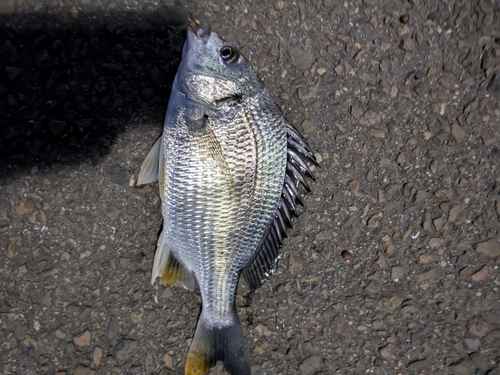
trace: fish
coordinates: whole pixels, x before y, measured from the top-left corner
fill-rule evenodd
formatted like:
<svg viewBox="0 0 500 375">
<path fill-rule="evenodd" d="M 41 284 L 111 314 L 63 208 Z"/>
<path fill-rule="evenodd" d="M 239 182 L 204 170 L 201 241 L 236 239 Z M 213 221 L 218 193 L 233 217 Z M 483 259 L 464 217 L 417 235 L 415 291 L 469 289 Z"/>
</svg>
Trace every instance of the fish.
<svg viewBox="0 0 500 375">
<path fill-rule="evenodd" d="M 247 375 L 251 373 L 241 324 L 235 306 L 235 295 L 241 273 L 252 291 L 260 287 L 276 268 L 280 249 L 297 212 L 297 204 L 303 204 L 299 190 L 300 184 L 310 191 L 307 179 L 314 179 L 311 165 L 318 165 L 316 158 L 304 137 L 286 120 L 273 98 L 248 61 L 235 45 L 228 43 L 214 32 L 208 24 L 201 26 L 190 19 L 180 62 L 167 107 L 162 133 L 142 163 L 137 185 L 159 182 L 163 224 L 157 244 L 153 265 L 151 283 L 160 277 L 165 285 L 179 284 L 192 291 L 198 285 L 202 299 L 201 312 L 185 364 L 185 375 L 204 375 L 220 361 L 231 375 Z"/>
</svg>

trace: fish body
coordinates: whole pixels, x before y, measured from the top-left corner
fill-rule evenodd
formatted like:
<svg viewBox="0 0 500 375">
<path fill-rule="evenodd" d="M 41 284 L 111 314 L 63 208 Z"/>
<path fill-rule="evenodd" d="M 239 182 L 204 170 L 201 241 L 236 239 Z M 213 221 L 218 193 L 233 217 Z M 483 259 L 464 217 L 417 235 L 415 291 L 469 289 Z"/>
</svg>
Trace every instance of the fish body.
<svg viewBox="0 0 500 375">
<path fill-rule="evenodd" d="M 206 25 L 202 29 L 192 21 L 189 27 L 181 61 L 173 86 L 164 123 L 163 133 L 151 150 L 141 168 L 138 184 L 159 180 L 163 219 L 163 229 L 158 240 L 151 282 L 161 276 L 165 284 L 179 283 L 192 290 L 196 279 L 202 296 L 202 310 L 185 366 L 185 375 L 205 374 L 221 360 L 228 373 L 241 375 L 250 374 L 250 368 L 246 354 L 242 329 L 235 307 L 235 296 L 238 279 L 242 270 L 252 289 L 259 287 L 275 266 L 282 241 L 299 197 L 297 190 L 299 182 L 305 183 L 304 176 L 311 176 L 308 166 L 316 161 L 306 142 L 283 117 L 275 102 L 248 62 L 235 48 L 224 41 Z"/>
</svg>

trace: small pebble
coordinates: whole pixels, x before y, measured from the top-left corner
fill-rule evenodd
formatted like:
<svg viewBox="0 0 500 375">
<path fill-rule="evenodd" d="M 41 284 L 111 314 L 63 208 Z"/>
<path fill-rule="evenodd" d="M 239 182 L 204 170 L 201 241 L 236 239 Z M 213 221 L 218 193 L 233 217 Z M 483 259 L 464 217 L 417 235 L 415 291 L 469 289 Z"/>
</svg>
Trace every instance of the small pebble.
<svg viewBox="0 0 500 375">
<path fill-rule="evenodd" d="M 408 13 L 404 13 L 406 14 L 401 15 L 399 20 L 400 20 L 401 23 L 406 24 L 409 22 L 410 18 L 409 14 Z"/>
<path fill-rule="evenodd" d="M 473 335 L 479 337 L 483 337 L 487 335 L 490 329 L 486 321 L 481 318 L 477 316 L 472 319 L 468 321 L 467 326 L 469 332 Z"/>
<path fill-rule="evenodd" d="M 89 346 L 91 342 L 91 331 L 87 330 L 82 333 L 74 337 L 73 340 L 76 346 L 82 347 Z"/>
<path fill-rule="evenodd" d="M 172 356 L 167 353 L 166 353 L 162 358 L 166 367 L 169 368 L 173 368 L 173 360 Z"/>
<path fill-rule="evenodd" d="M 419 80 L 426 76 L 427 72 L 423 70 L 419 70 L 415 73 L 414 78 L 415 80 Z"/>
<path fill-rule="evenodd" d="M 352 259 L 352 253 L 346 250 L 342 251 L 341 255 L 344 260 L 348 261 Z"/>
<path fill-rule="evenodd" d="M 306 51 L 305 51 L 299 47 L 295 46 L 290 49 L 289 52 L 292 62 L 292 64 L 298 68 L 303 70 L 307 70 L 312 64 L 314 61 L 314 55 Z"/>
<path fill-rule="evenodd" d="M 474 86 L 475 82 L 473 78 L 471 77 L 467 78 L 467 79 L 463 81 L 463 84 L 470 87 Z"/>
<path fill-rule="evenodd" d="M 472 279 L 477 282 L 483 280 L 488 276 L 489 270 L 487 265 L 484 265 L 482 268 L 471 276 Z"/>
<path fill-rule="evenodd" d="M 493 258 L 496 257 L 500 256 L 500 237 L 495 237 L 497 238 L 491 238 L 490 240 L 477 244 L 476 251 L 482 254 Z"/>
<path fill-rule="evenodd" d="M 103 351 L 101 347 L 97 347 L 97 345 L 94 349 L 93 356 L 93 362 L 95 366 L 99 366 L 100 363 L 103 355 Z"/>
<path fill-rule="evenodd" d="M 322 357 L 317 355 L 313 355 L 304 360 L 302 364 L 299 366 L 300 374 L 303 375 L 311 375 L 316 373 L 320 370 L 323 365 L 323 361 Z"/>
<path fill-rule="evenodd" d="M 321 67 L 317 69 L 316 72 L 317 74 L 321 76 L 325 74 L 328 71 L 325 68 Z"/>
<path fill-rule="evenodd" d="M 135 353 L 137 349 L 137 341 L 130 339 L 124 339 L 116 346 L 114 355 L 116 359 L 120 361 L 124 361 Z"/>
<path fill-rule="evenodd" d="M 391 277 L 394 281 L 402 279 L 405 275 L 405 268 L 402 266 L 393 266 L 391 270 Z"/>
<path fill-rule="evenodd" d="M 304 132 L 308 134 L 313 134 L 315 131 L 316 133 L 317 128 L 314 122 L 310 120 L 307 119 L 303 121 L 301 125 Z"/>
</svg>

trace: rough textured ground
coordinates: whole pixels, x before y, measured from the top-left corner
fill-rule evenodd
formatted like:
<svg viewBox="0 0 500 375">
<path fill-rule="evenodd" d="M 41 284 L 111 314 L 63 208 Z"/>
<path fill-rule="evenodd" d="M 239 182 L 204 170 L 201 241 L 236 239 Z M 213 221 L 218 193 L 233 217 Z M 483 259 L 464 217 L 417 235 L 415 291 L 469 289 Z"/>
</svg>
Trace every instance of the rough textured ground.
<svg viewBox="0 0 500 375">
<path fill-rule="evenodd" d="M 190 2 L 176 9 L 155 1 L 109 0 L 0 0 L 0 309 L 0 374 L 181 374 L 200 308 L 200 296 L 181 289 L 148 284 L 161 217 L 157 186 L 134 187 L 140 164 L 159 133 L 183 39 L 183 8 L 243 49 L 271 90 L 289 120 L 304 133 L 321 160 L 312 194 L 304 197 L 306 205 L 287 241 L 277 273 L 252 296 L 242 281 L 237 301 L 254 374 L 500 374 L 499 253 L 500 249 L 500 1 L 469 1 L 393 0 L 238 2 L 221 0 Z"/>
</svg>

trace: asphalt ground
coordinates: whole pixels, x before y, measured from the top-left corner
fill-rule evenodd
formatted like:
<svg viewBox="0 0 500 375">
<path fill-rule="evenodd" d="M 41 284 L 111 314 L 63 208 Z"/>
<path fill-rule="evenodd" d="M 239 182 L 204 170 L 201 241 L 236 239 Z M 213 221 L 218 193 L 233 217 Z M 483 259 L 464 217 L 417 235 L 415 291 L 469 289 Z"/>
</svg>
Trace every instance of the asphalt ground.
<svg viewBox="0 0 500 375">
<path fill-rule="evenodd" d="M 181 374 L 200 309 L 199 293 L 149 283 L 161 216 L 157 185 L 134 187 L 140 165 L 160 131 L 184 37 L 183 27 L 188 13 L 201 22 L 210 21 L 213 30 L 238 47 L 250 59 L 289 120 L 305 135 L 320 161 L 311 195 L 303 192 L 305 205 L 286 240 L 277 272 L 253 295 L 243 281 L 239 285 L 237 302 L 253 374 L 500 374 L 499 251 L 500 247 L 500 1 L 367 0 L 363 1 L 191 1 L 174 4 L 156 1 L 4 0 L 0 2 L 0 317 L 0 374 Z"/>
</svg>

